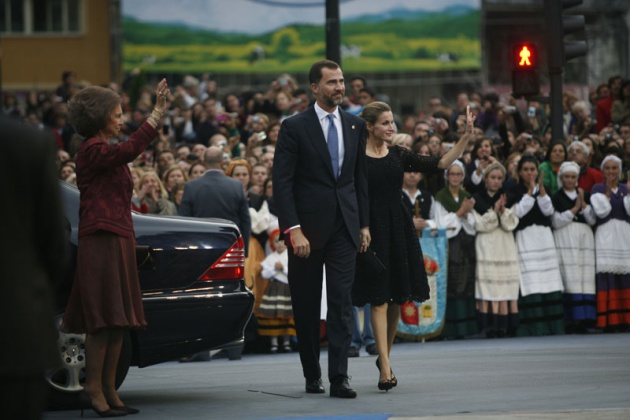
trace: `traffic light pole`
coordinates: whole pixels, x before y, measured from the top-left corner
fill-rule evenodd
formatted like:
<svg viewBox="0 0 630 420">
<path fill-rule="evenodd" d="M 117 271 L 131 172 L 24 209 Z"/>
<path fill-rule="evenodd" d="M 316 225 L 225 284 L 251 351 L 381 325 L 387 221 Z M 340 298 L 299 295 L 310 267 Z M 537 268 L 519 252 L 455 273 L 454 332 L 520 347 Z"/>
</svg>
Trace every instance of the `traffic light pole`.
<svg viewBox="0 0 630 420">
<path fill-rule="evenodd" d="M 336 62 L 341 66 L 340 35 L 339 0 L 326 0 L 326 58 Z"/>
<path fill-rule="evenodd" d="M 550 105 L 552 136 L 552 141 L 564 139 L 563 126 L 563 105 L 562 107 L 563 85 L 562 78 L 564 62 L 563 49 L 563 38 L 564 34 L 562 26 L 562 9 L 561 0 L 545 0 L 546 23 L 548 35 L 548 57 L 550 84 Z"/>
<path fill-rule="evenodd" d="M 550 82 L 550 107 L 551 119 L 552 141 L 563 141 L 564 137 L 563 126 L 563 89 L 562 74 L 563 72 L 562 68 L 549 68 Z"/>
</svg>

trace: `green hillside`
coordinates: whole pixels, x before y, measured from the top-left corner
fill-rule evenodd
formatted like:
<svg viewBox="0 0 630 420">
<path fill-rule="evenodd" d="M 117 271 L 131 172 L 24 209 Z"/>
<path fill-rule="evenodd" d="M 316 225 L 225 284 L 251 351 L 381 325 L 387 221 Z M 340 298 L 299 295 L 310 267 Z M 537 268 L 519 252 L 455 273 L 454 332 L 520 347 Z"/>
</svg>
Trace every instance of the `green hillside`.
<svg viewBox="0 0 630 420">
<path fill-rule="evenodd" d="M 311 63 L 325 55 L 325 35 L 323 25 L 291 25 L 266 34 L 254 36 L 240 33 L 227 33 L 190 28 L 183 25 L 146 23 L 125 16 L 123 23 L 124 33 L 123 67 L 126 71 L 139 66 L 147 71 L 164 72 L 276 72 L 280 71 L 301 72 L 307 70 Z M 434 14 L 424 19 L 408 20 L 391 20 L 377 23 L 353 22 L 342 25 L 342 44 L 350 49 L 351 53 L 343 58 L 345 70 L 380 71 L 395 71 L 476 69 L 480 67 L 480 56 L 479 11 L 472 11 L 462 15 Z M 264 49 L 264 58 L 256 56 L 253 51 L 258 48 Z"/>
</svg>

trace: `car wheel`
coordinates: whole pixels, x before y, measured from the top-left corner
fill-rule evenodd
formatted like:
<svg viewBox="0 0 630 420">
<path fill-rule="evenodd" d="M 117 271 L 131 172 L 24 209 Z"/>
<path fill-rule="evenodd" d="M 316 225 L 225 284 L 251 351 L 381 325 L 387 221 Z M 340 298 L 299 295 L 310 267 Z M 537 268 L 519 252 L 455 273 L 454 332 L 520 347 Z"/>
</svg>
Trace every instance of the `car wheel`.
<svg viewBox="0 0 630 420">
<path fill-rule="evenodd" d="M 69 334 L 59 331 L 64 313 L 56 315 L 54 320 L 58 331 L 57 350 L 60 356 L 61 364 L 59 368 L 46 371 L 46 380 L 50 388 L 50 408 L 62 408 L 76 407 L 79 403 L 79 393 L 83 388 L 85 380 L 85 334 Z M 130 336 L 127 331 L 124 337 L 116 378 L 116 390 L 123 383 L 131 363 L 132 349 Z"/>
</svg>

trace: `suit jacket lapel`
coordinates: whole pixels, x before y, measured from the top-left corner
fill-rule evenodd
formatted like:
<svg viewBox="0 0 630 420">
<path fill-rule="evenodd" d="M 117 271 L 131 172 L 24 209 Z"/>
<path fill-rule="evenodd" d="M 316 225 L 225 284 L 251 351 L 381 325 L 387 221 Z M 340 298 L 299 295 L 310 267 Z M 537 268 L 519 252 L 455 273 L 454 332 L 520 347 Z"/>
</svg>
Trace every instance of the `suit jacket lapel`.
<svg viewBox="0 0 630 420">
<path fill-rule="evenodd" d="M 319 120 L 313 106 L 304 112 L 306 123 L 306 127 L 308 135 L 314 147 L 318 152 L 325 163 L 329 171 L 329 174 L 334 177 L 334 173 L 332 167 L 332 162 L 323 131 Z"/>
<path fill-rule="evenodd" d="M 341 170 L 340 177 L 348 173 L 349 169 L 348 168 L 349 165 L 354 164 L 354 156 L 356 155 L 357 139 L 357 127 L 349 122 L 345 117 L 340 109 L 340 117 L 342 125 L 343 136 L 344 146 L 344 159 Z M 332 163 L 331 166 L 332 169 Z"/>
</svg>

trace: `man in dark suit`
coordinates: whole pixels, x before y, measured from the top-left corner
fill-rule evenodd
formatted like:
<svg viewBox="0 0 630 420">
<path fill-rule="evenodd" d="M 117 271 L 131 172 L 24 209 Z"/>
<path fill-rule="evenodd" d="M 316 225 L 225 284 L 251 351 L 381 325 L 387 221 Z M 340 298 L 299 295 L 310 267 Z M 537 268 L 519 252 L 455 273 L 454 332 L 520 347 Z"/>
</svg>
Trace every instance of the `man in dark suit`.
<svg viewBox="0 0 630 420">
<path fill-rule="evenodd" d="M 365 125 L 363 120 L 340 109 L 345 92 L 343 74 L 337 63 L 327 60 L 314 63 L 308 76 L 316 103 L 305 111 L 287 119 L 282 124 L 275 152 L 273 178 L 274 197 L 280 228 L 289 247 L 289 280 L 300 355 L 308 393 L 324 393 L 319 362 L 319 323 L 324 263 L 326 270 L 328 314 L 327 319 L 330 397 L 353 398 L 357 395 L 348 383 L 347 360 L 352 334 L 353 307 L 351 297 L 357 251 L 365 251 L 369 245 L 367 175 L 365 152 Z"/>
<path fill-rule="evenodd" d="M 66 246 L 63 217 L 55 161 L 55 140 L 39 131 L 4 119 L 0 119 L 0 176 L 3 180 L 3 204 L 0 208 L 0 219 L 3 223 L 0 239 L 0 280 L 3 302 L 0 308 L 0 379 L 5 385 L 0 393 L 0 410 L 3 418 L 38 419 L 46 405 L 47 385 L 44 378 L 45 369 L 59 367 L 61 360 L 56 345 L 57 336 L 53 321 L 54 309 L 53 291 L 63 280 Z"/>
<path fill-rule="evenodd" d="M 249 241 L 251 234 L 251 222 L 248 202 L 241 182 L 226 176 L 222 168 L 223 158 L 223 151 L 214 145 L 206 149 L 203 160 L 207 170 L 203 176 L 186 183 L 182 200 L 178 213 L 180 216 L 209 217 L 226 219 L 236 223 L 242 235 L 247 256 Z M 210 359 L 208 352 L 201 352 L 179 361 L 206 361 Z M 242 346 L 226 351 L 230 360 L 237 360 L 241 358 Z"/>
<path fill-rule="evenodd" d="M 207 171 L 204 175 L 187 183 L 179 210 L 179 215 L 184 216 L 222 218 L 232 221 L 239 227 L 247 251 L 251 230 L 251 222 L 248 203 L 242 183 L 225 175 L 222 169 L 223 151 L 215 146 L 211 146 L 205 151 L 204 160 Z"/>
</svg>

